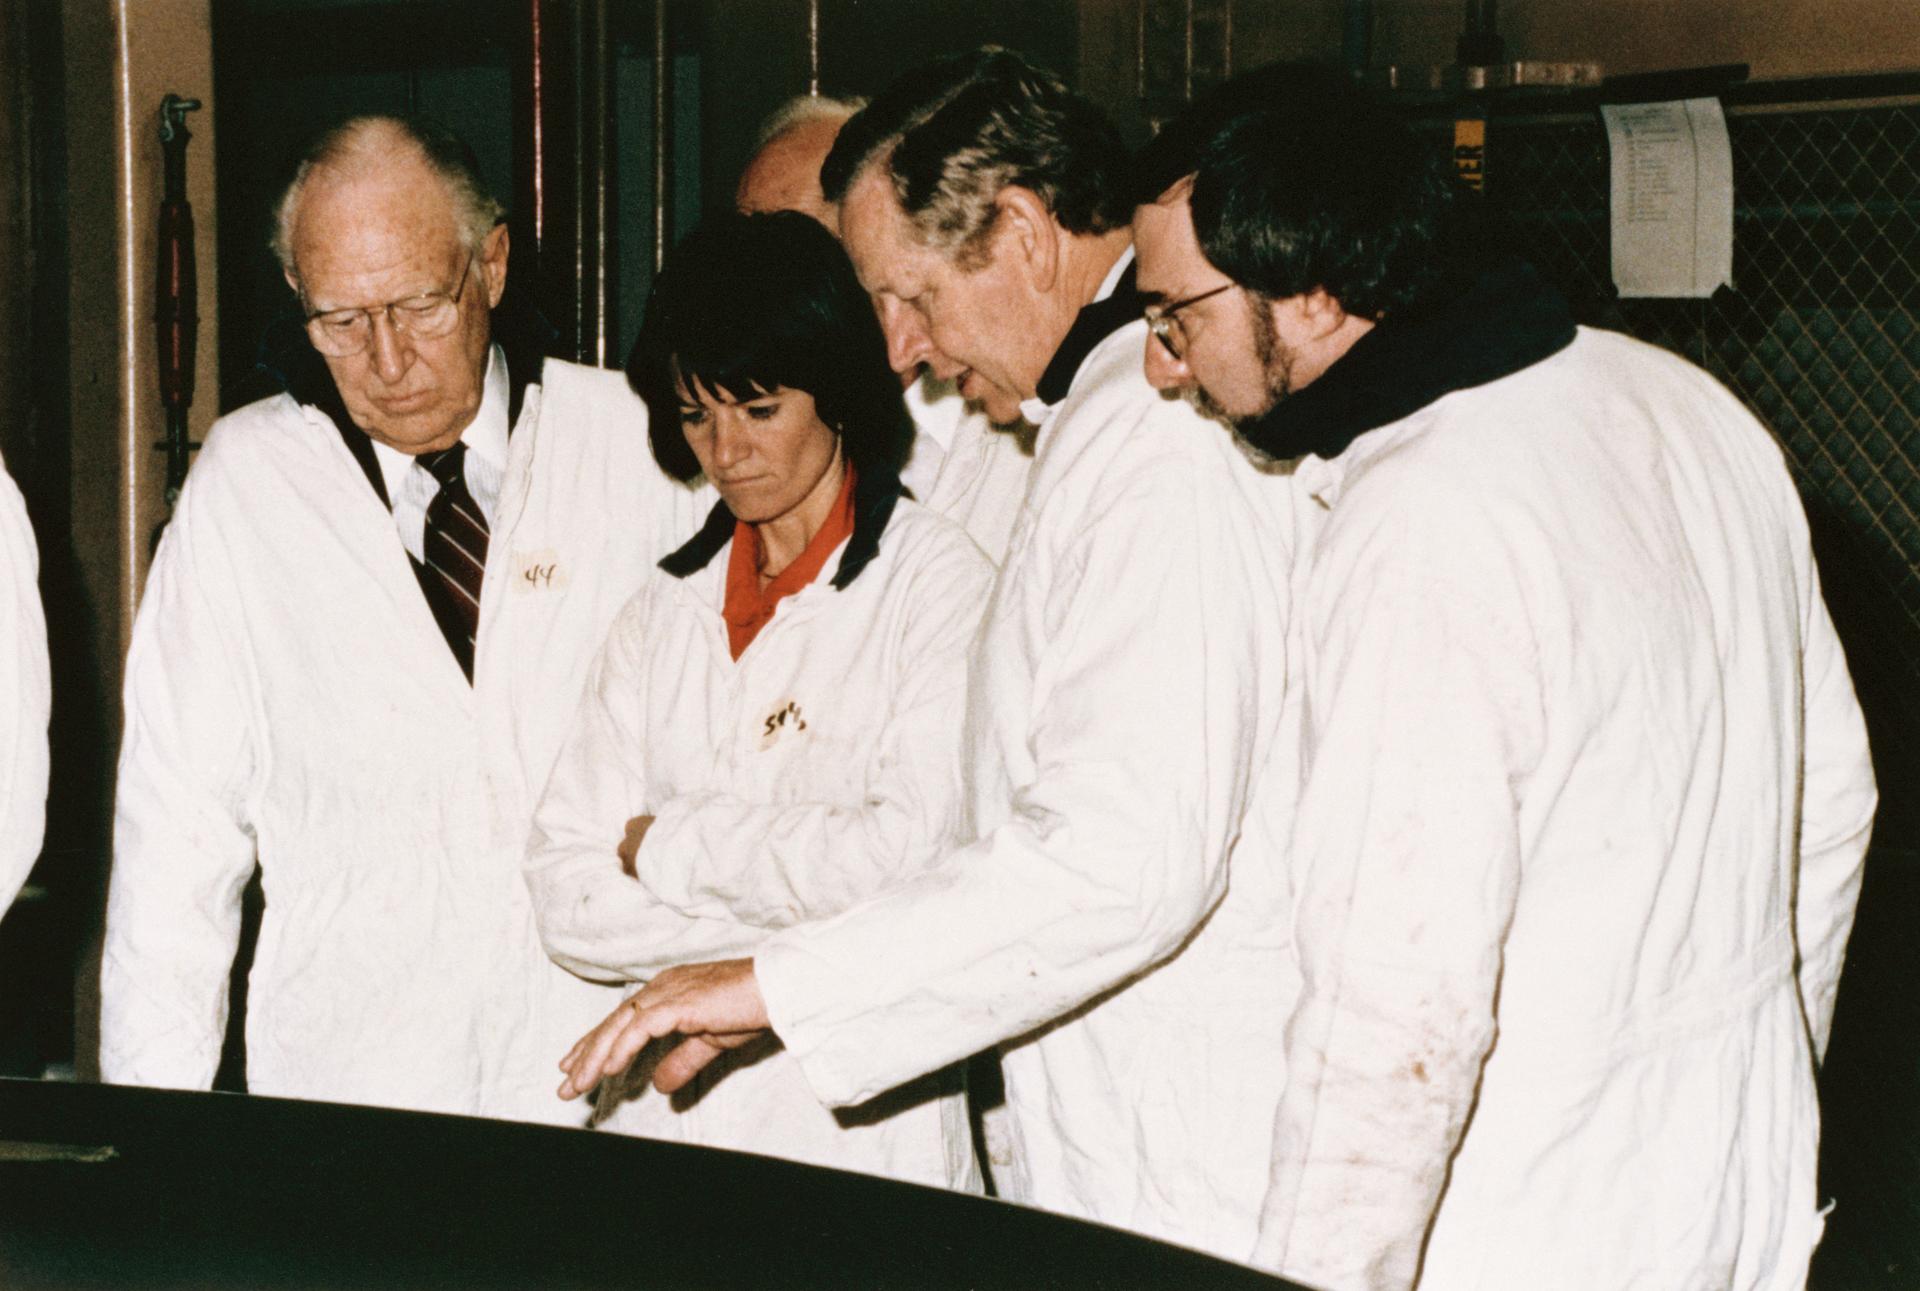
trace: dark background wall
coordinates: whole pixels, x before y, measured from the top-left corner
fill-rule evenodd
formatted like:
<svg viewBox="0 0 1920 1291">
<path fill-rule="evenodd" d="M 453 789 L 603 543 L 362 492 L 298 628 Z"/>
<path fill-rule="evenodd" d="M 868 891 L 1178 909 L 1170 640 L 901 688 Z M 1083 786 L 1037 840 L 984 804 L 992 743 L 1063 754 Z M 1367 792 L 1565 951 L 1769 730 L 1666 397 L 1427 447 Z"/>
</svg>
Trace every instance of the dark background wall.
<svg viewBox="0 0 1920 1291">
<path fill-rule="evenodd" d="M 216 65 L 223 129 L 220 139 L 220 377 L 224 408 L 258 393 L 249 377 L 263 333 L 294 305 L 266 248 L 272 204 L 296 148 L 326 125 L 357 112 L 412 111 L 440 118 L 472 142 L 490 182 L 509 199 L 525 138 L 515 121 L 515 63 L 525 56 L 528 4 L 509 0 L 216 0 L 213 11 Z M 786 99 L 809 89 L 808 6 L 797 0 L 709 0 L 671 6 L 673 154 L 669 228 L 684 234 L 705 210 L 727 205 L 759 120 Z M 915 61 L 989 42 L 1007 44 L 1072 75 L 1076 55 L 1077 11 L 1073 0 L 823 0 L 819 23 L 821 90 L 834 95 L 871 95 L 899 70 Z M 612 295 L 606 344 L 608 361 L 618 363 L 635 332 L 651 275 L 653 81 L 651 5 L 616 1 L 606 8 L 611 69 L 609 174 Z M 515 221 L 517 259 L 532 253 L 532 230 Z"/>
<path fill-rule="evenodd" d="M 821 0 L 819 22 L 820 90 L 831 96 L 870 96 L 913 62 L 991 42 L 1022 50 L 1030 57 L 1071 77 L 1076 59 L 1077 11 L 1074 0 L 929 0 L 906 4 L 871 0 Z M 707 209 L 728 205 L 738 173 L 749 155 L 756 124 L 785 99 L 808 91 L 808 6 L 791 0 L 710 0 L 692 8 L 695 40 L 703 64 L 701 184 Z"/>
</svg>

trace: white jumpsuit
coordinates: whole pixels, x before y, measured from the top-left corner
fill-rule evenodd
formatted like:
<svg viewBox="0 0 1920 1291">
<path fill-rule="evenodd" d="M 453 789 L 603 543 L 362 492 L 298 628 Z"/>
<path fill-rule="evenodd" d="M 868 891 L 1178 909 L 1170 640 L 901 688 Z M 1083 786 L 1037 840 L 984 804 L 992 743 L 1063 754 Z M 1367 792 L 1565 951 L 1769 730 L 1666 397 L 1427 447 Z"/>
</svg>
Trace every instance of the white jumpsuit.
<svg viewBox="0 0 1920 1291">
<path fill-rule="evenodd" d="M 0 917 L 4 914 L 32 870 L 42 842 L 48 778 L 49 665 L 44 618 L 37 583 L 37 549 L 20 494 L 5 470 L 0 468 L 0 715 L 0 814 Z"/>
<path fill-rule="evenodd" d="M 1252 782 L 1275 746 L 1285 672 L 1283 584 L 1291 553 L 1285 484 L 1253 473 L 1221 427 L 1149 388 L 1140 371 L 1144 323 L 1113 332 L 1086 357 L 1064 399 L 1043 416 L 1030 486 L 973 656 L 968 717 L 976 842 L 911 884 L 836 919 L 783 931 L 754 957 L 771 1020 L 822 1101 L 848 1105 L 1001 1039 L 1016 1164 L 1007 1191 L 1028 1202 L 1243 1259 L 1250 1248 L 1268 1172 L 1270 1131 L 1281 1080 L 1281 1021 L 1290 1002 L 1284 875 L 1274 853 L 1233 849 Z"/>
<path fill-rule="evenodd" d="M 1289 1030 L 1289 1075 L 1259 1262 L 1322 1287 L 1422 1288 L 1799 1288 L 1817 1236 L 1815 1062 L 1824 1046 L 1876 799 L 1861 716 L 1818 586 L 1803 511 L 1776 445 L 1727 391 L 1682 360 L 1627 338 L 1583 329 L 1559 355 L 1363 435 L 1336 460 L 1302 462 L 1297 479 L 1328 512 L 1299 606 L 1306 641 L 1307 775 L 1293 846 L 1304 995 Z"/>
<path fill-rule="evenodd" d="M 843 590 L 830 585 L 844 542 L 816 581 L 787 598 L 737 661 L 730 656 L 723 606 L 731 543 L 685 580 L 659 572 L 616 620 L 536 815 L 527 873 L 546 945 L 559 962 L 589 977 L 637 982 L 672 964 L 746 954 L 775 929 L 837 912 L 925 867 L 955 846 L 962 826 L 961 742 L 968 652 L 993 570 L 957 527 L 903 497 L 897 504 L 874 557 Z M 613 1128 L 938 1184 L 964 1186 L 974 1178 L 964 1109 L 955 1081 L 933 1082 L 838 1119 L 813 1098 L 789 1054 L 752 1048 L 704 1072 L 695 1098 L 668 1100 L 633 1077 L 633 1101 L 614 1115 Z M 626 820 L 639 813 L 655 816 L 637 859 L 638 882 L 622 873 L 614 849 Z"/>
<path fill-rule="evenodd" d="M 243 889 L 258 855 L 267 903 L 250 980 L 246 1041 L 249 1089 L 257 1093 L 578 1123 L 580 1110 L 554 1096 L 556 1058 L 619 1000 L 617 992 L 582 982 L 549 962 L 537 937 L 520 867 L 533 806 L 606 629 L 659 557 L 691 532 L 705 499 L 662 476 L 649 454 L 644 409 L 618 374 L 548 360 L 516 423 L 486 566 L 474 683 L 469 686 L 431 615 L 391 519 L 332 422 L 285 395 L 250 405 L 215 424 L 154 562 L 130 651 L 102 985 L 101 1071 L 112 1082 L 206 1088 L 219 1058 Z"/>
</svg>

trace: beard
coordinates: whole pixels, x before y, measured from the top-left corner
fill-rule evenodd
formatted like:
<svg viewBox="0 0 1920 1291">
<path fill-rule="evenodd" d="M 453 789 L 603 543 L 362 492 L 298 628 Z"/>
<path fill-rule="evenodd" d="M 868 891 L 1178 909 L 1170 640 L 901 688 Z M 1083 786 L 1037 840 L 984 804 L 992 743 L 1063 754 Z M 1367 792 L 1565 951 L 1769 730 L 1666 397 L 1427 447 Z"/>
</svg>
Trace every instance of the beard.
<svg viewBox="0 0 1920 1291">
<path fill-rule="evenodd" d="M 1257 292 L 1247 292 L 1247 298 L 1255 357 L 1264 379 L 1265 401 L 1254 416 L 1264 416 L 1293 392 L 1292 376 L 1296 357 L 1294 350 L 1279 339 L 1273 320 L 1269 298 Z"/>
<path fill-rule="evenodd" d="M 1197 385 L 1189 385 L 1182 388 L 1181 397 L 1195 410 L 1203 416 L 1230 426 L 1236 421 L 1210 394 Z"/>
<path fill-rule="evenodd" d="M 1283 473 L 1292 469 L 1292 460 L 1277 458 L 1252 445 L 1239 432 L 1239 428 L 1261 419 L 1294 391 L 1292 378 L 1296 357 L 1294 350 L 1279 339 L 1273 321 L 1269 298 L 1252 291 L 1246 293 L 1254 357 L 1262 378 L 1264 399 L 1256 409 L 1246 414 L 1234 414 L 1198 384 L 1186 386 L 1180 393 L 1197 412 L 1226 426 L 1233 434 L 1234 445 L 1255 468 L 1264 473 Z"/>
<path fill-rule="evenodd" d="M 1296 360 L 1296 352 L 1279 338 L 1273 322 L 1270 297 L 1249 289 L 1245 294 L 1253 356 L 1262 379 L 1262 398 L 1260 404 L 1250 412 L 1236 413 L 1224 407 L 1213 395 L 1198 384 L 1187 385 L 1181 392 L 1188 403 L 1203 415 L 1231 426 L 1247 423 L 1264 416 L 1294 391 L 1292 378 Z"/>
</svg>

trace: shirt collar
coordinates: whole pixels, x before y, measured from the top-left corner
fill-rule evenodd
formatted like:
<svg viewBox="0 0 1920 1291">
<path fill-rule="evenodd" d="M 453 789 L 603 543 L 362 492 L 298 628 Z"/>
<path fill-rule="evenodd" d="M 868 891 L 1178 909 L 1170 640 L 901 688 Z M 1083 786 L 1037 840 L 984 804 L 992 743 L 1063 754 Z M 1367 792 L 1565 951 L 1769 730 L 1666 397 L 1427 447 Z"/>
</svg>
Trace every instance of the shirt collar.
<svg viewBox="0 0 1920 1291">
<path fill-rule="evenodd" d="M 1065 398 L 1078 371 L 1095 348 L 1112 333 L 1142 316 L 1144 301 L 1134 286 L 1134 252 L 1130 244 L 1106 275 L 1094 299 L 1081 309 L 1038 382 L 1036 397 L 1021 402 L 1022 415 L 1035 426 L 1042 424 L 1052 407 Z"/>
<path fill-rule="evenodd" d="M 492 467 L 497 475 L 504 476 L 507 460 L 509 383 L 505 358 L 500 346 L 494 345 L 490 350 L 481 406 L 460 437 L 471 455 L 479 457 Z M 378 441 L 371 441 L 388 499 L 399 497 L 400 482 L 416 462 L 415 457 Z"/>
</svg>

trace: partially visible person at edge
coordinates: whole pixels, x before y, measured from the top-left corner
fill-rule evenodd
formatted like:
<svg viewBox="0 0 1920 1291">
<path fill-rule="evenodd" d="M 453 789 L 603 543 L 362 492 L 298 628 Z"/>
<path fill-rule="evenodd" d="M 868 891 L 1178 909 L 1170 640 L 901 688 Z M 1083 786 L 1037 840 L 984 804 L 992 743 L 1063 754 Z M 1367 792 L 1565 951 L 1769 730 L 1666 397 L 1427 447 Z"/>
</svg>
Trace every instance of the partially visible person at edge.
<svg viewBox="0 0 1920 1291">
<path fill-rule="evenodd" d="M 5 726 L 0 731 L 0 915 L 4 915 L 26 881 L 40 852 L 44 828 L 49 768 L 50 673 L 45 623 L 38 585 L 38 554 L 22 497 L 4 466 L 0 463 L 0 712 L 5 712 Z"/>
<path fill-rule="evenodd" d="M 552 1121 L 582 1119 L 551 1098 L 550 1055 L 614 1003 L 618 992 L 581 982 L 546 959 L 520 869 L 533 807 L 592 659 L 619 608 L 704 510 L 703 499 L 661 473 L 646 453 L 644 409 L 619 375 L 542 357 L 552 333 L 503 302 L 509 234 L 462 141 L 432 122 L 368 116 L 331 129 L 305 155 L 279 206 L 275 247 L 305 319 L 304 335 L 271 361 L 286 389 L 222 418 L 211 430 L 153 562 L 128 659 L 102 983 L 101 1069 L 110 1082 L 206 1089 L 220 1059 L 244 888 L 258 861 L 267 901 L 250 978 L 245 1060 L 252 1093 Z"/>
<path fill-rule="evenodd" d="M 795 925 L 750 948 L 751 956 L 663 972 L 569 1055 L 563 1094 L 579 1094 L 626 1065 L 651 1036 L 682 1035 L 653 1073 L 658 1088 L 673 1089 L 724 1047 L 771 1025 L 822 1102 L 848 1106 L 1001 1040 L 1016 1158 L 1005 1191 L 1029 1202 L 1235 1257 L 1248 1254 L 1267 1181 L 1289 970 L 1281 857 L 1236 841 L 1253 782 L 1279 753 L 1291 492 L 1250 468 L 1221 427 L 1155 392 L 1138 371 L 1146 331 L 1133 281 L 1125 152 L 1109 122 L 1050 75 L 1003 51 L 984 50 L 911 71 L 842 130 L 823 175 L 839 207 L 843 239 L 895 345 L 917 336 L 983 380 L 1020 393 L 1039 432 L 1032 479 L 971 660 L 969 706 L 973 843 L 917 877 L 836 917 Z"/>
<path fill-rule="evenodd" d="M 988 382 L 930 346 L 923 327 L 905 327 L 910 319 L 896 319 L 889 331 L 889 361 L 899 374 L 917 432 L 901 480 L 914 498 L 962 526 L 996 564 L 1002 561 L 1032 462 L 1031 432 L 1021 416 L 1018 396 Z M 841 128 L 865 103 L 802 95 L 781 106 L 760 127 L 756 149 L 742 173 L 736 193 L 736 208 L 748 212 L 792 209 L 807 214 L 840 236 L 838 206 L 824 197 L 819 173 Z"/>
<path fill-rule="evenodd" d="M 1286 1080 L 1257 1262 L 1327 1289 L 1497 1287 L 1802 1287 L 1818 1235 L 1816 1067 L 1824 1050 L 1876 800 L 1861 713 L 1819 589 L 1805 517 L 1778 445 L 1728 391 L 1684 360 L 1626 337 L 1574 325 L 1562 300 L 1519 260 L 1459 255 L 1446 160 L 1336 72 L 1284 65 L 1232 82 L 1172 124 L 1141 158 L 1135 237 L 1156 337 L 1143 346 L 1148 379 L 1219 408 L 1261 452 L 1299 462 L 1294 481 L 1324 516 L 1296 598 L 1306 693 L 1305 778 L 1289 848 L 1304 991 L 1287 1029 Z"/>
<path fill-rule="evenodd" d="M 543 937 L 557 962 L 592 979 L 642 982 L 670 965 L 752 949 L 772 931 L 837 912 L 895 885 L 947 853 L 961 833 L 966 660 L 993 568 L 959 528 L 902 496 L 897 470 L 913 434 L 872 308 L 840 245 L 813 220 L 787 213 L 719 216 L 680 244 L 662 267 L 626 371 L 649 408 L 654 456 L 673 477 L 706 476 L 721 497 L 704 526 L 672 554 L 616 619 L 535 817 L 527 870 Z M 762 1042 L 706 1069 L 694 1094 L 671 1100 L 638 1081 L 611 1123 L 622 1130 L 942 1185 L 979 1186 L 957 1069 L 838 1117 L 813 1098 L 792 1056 Z M 636 860 L 620 865 L 612 842 L 638 807 Z M 603 1086 L 601 1114 L 621 1096 Z"/>
</svg>

